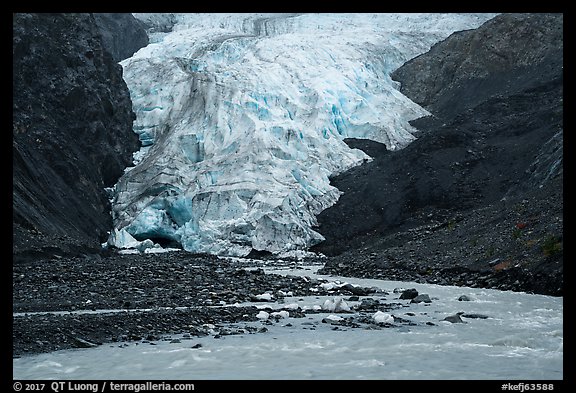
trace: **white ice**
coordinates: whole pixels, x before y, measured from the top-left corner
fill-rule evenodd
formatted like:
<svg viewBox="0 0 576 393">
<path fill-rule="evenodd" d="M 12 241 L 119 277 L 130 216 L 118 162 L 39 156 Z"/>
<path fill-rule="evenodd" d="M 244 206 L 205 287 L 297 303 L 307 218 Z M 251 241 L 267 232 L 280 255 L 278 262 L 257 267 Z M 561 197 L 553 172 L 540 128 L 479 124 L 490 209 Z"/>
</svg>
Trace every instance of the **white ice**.
<svg viewBox="0 0 576 393">
<path fill-rule="evenodd" d="M 378 323 L 393 323 L 394 319 L 392 315 L 381 311 L 377 311 L 373 316 L 374 321 Z"/>
</svg>

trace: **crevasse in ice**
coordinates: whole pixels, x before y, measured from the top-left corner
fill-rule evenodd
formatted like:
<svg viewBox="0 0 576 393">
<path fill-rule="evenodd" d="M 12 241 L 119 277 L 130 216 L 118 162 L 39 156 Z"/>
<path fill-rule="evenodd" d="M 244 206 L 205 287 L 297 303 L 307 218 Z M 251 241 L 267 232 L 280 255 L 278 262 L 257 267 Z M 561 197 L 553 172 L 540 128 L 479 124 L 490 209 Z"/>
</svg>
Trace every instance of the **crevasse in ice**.
<svg viewBox="0 0 576 393">
<path fill-rule="evenodd" d="M 324 239 L 315 229 L 317 214 L 337 201 L 341 192 L 330 185 L 330 177 L 370 159 L 364 152 L 347 147 L 343 138 L 368 138 L 385 144 L 391 150 L 400 149 L 415 139 L 409 121 L 427 114 L 425 110 L 403 96 L 389 74 L 408 59 L 422 53 L 454 31 L 476 27 L 494 15 L 484 14 L 177 14 L 172 32 L 159 34 L 151 39 L 152 43 L 121 63 L 136 115 L 134 130 L 139 135 L 143 148 L 135 157 L 135 166 L 127 169 L 115 187 L 113 210 L 115 232 L 124 231 L 137 240 L 150 239 L 178 243 L 187 251 L 222 255 L 245 256 L 253 249 L 276 253 L 306 249 Z M 117 241 L 125 236 L 112 236 L 109 244 L 126 247 Z"/>
</svg>

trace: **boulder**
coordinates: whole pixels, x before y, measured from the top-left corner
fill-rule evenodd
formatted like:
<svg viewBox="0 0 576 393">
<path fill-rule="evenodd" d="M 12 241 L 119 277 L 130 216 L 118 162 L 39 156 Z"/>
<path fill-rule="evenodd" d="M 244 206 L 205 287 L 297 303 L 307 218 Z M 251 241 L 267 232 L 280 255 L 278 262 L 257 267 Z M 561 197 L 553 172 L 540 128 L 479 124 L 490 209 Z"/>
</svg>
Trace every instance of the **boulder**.
<svg viewBox="0 0 576 393">
<path fill-rule="evenodd" d="M 402 292 L 399 298 L 400 299 L 413 299 L 417 297 L 418 296 L 418 292 L 416 289 L 412 288 L 411 289 L 407 289 Z"/>
<path fill-rule="evenodd" d="M 448 316 L 443 319 L 443 321 L 447 321 L 453 323 L 466 323 L 461 318 L 462 312 L 460 312 L 453 315 Z"/>
<path fill-rule="evenodd" d="M 431 300 L 428 294 L 419 294 L 419 295 L 413 298 L 410 302 L 411 303 L 420 303 L 422 302 L 427 303 L 431 303 Z"/>
</svg>

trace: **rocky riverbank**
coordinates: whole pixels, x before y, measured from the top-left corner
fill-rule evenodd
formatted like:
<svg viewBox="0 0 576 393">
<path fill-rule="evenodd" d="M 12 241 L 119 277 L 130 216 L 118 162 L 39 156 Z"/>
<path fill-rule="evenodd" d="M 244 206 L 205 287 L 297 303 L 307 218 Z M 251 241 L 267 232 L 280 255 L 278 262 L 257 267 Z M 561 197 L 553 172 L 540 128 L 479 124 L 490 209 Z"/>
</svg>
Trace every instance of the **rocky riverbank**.
<svg viewBox="0 0 576 393">
<path fill-rule="evenodd" d="M 261 269 L 248 270 L 236 264 L 210 256 L 192 255 L 183 251 L 161 254 L 91 256 L 72 258 L 57 258 L 47 261 L 36 261 L 15 265 L 13 269 L 13 312 L 18 313 L 13 322 L 13 356 L 69 348 L 94 346 L 101 343 L 159 339 L 160 335 L 173 333 L 206 334 L 215 324 L 256 320 L 257 310 L 253 307 L 222 307 L 231 304 L 258 300 L 257 295 L 267 292 L 278 298 L 282 292 L 292 292 L 295 296 L 308 295 L 314 283 L 301 279 L 268 275 Z M 116 310 L 112 314 L 97 310 Z M 218 334 L 227 334 L 224 330 Z"/>
<path fill-rule="evenodd" d="M 505 199 L 481 208 L 462 212 L 446 211 L 444 215 L 426 210 L 413 217 L 414 226 L 388 233 L 382 233 L 376 230 L 368 232 L 358 240 L 358 247 L 328 258 L 321 273 L 355 277 L 372 278 L 510 290 L 557 296 L 563 296 L 563 213 L 562 182 L 557 179 L 546 188 L 539 189 L 515 199 Z"/>
<path fill-rule="evenodd" d="M 96 255 L 21 263 L 13 266 L 13 357 L 65 349 L 94 347 L 105 344 L 122 347 L 133 343 L 153 345 L 161 340 L 179 340 L 210 335 L 217 339 L 225 335 L 265 333 L 268 325 L 279 323 L 285 318 L 308 318 L 313 314 L 321 313 L 321 322 L 334 329 L 349 328 L 377 329 L 413 325 L 409 308 L 412 303 L 433 301 L 425 294 L 419 294 L 414 290 L 400 290 L 388 293 L 375 288 L 366 288 L 340 282 L 301 276 L 288 276 L 264 272 L 263 266 L 291 268 L 328 265 L 326 258 L 302 260 L 273 260 L 227 259 L 178 251 L 158 254 Z M 396 280 L 415 279 L 421 282 L 454 283 L 449 274 L 445 274 L 439 279 L 423 280 L 431 274 L 422 274 L 421 267 L 410 265 L 387 277 Z M 455 276 L 466 284 L 477 286 L 476 272 L 461 268 Z M 493 276 L 493 287 L 505 287 L 511 275 Z M 304 297 L 313 297 L 318 304 L 308 309 L 297 305 Z M 315 329 L 317 322 L 302 323 L 303 327 Z M 367 271 L 366 278 L 375 274 Z"/>
<path fill-rule="evenodd" d="M 275 274 L 266 274 L 260 264 L 250 260 L 238 261 L 180 251 L 160 254 L 96 255 L 81 257 L 31 261 L 13 266 L 13 357 L 62 349 L 93 347 L 105 343 L 154 342 L 178 333 L 188 337 L 212 334 L 216 337 L 231 334 L 266 332 L 265 326 L 257 328 L 245 324 L 259 320 L 258 314 L 264 309 L 254 307 L 260 302 L 274 302 L 280 311 L 285 300 L 306 296 L 370 294 L 374 290 L 357 288 L 323 288 L 319 280 L 306 277 L 287 277 Z M 291 307 L 285 310 L 285 316 L 304 317 L 303 309 Z M 230 328 L 231 323 L 241 324 Z"/>
</svg>

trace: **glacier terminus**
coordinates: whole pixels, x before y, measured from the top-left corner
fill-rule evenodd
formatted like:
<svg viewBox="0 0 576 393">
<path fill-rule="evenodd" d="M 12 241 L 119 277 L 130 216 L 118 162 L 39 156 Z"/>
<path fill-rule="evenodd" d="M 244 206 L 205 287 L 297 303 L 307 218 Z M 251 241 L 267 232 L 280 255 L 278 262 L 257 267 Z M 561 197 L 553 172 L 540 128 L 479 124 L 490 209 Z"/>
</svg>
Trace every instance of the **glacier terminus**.
<svg viewBox="0 0 576 393">
<path fill-rule="evenodd" d="M 155 243 L 192 252 L 231 256 L 247 256 L 253 249 L 281 255 L 304 251 L 324 239 L 315 229 L 316 215 L 337 201 L 342 192 L 330 184 L 330 177 L 371 159 L 365 152 L 348 147 L 344 138 L 366 138 L 385 144 L 388 150 L 401 149 L 416 138 L 415 130 L 408 122 L 429 113 L 400 93 L 398 83 L 389 78 L 392 71 L 454 32 L 478 27 L 495 14 L 219 14 L 174 14 L 172 31 L 151 33 L 151 43 L 121 63 L 136 115 L 134 130 L 139 136 L 143 148 L 134 155 L 134 166 L 127 169 L 112 191 L 112 213 L 115 227 L 107 243 L 120 248 L 146 248 Z M 157 14 L 134 14 L 138 18 L 153 21 Z"/>
</svg>

